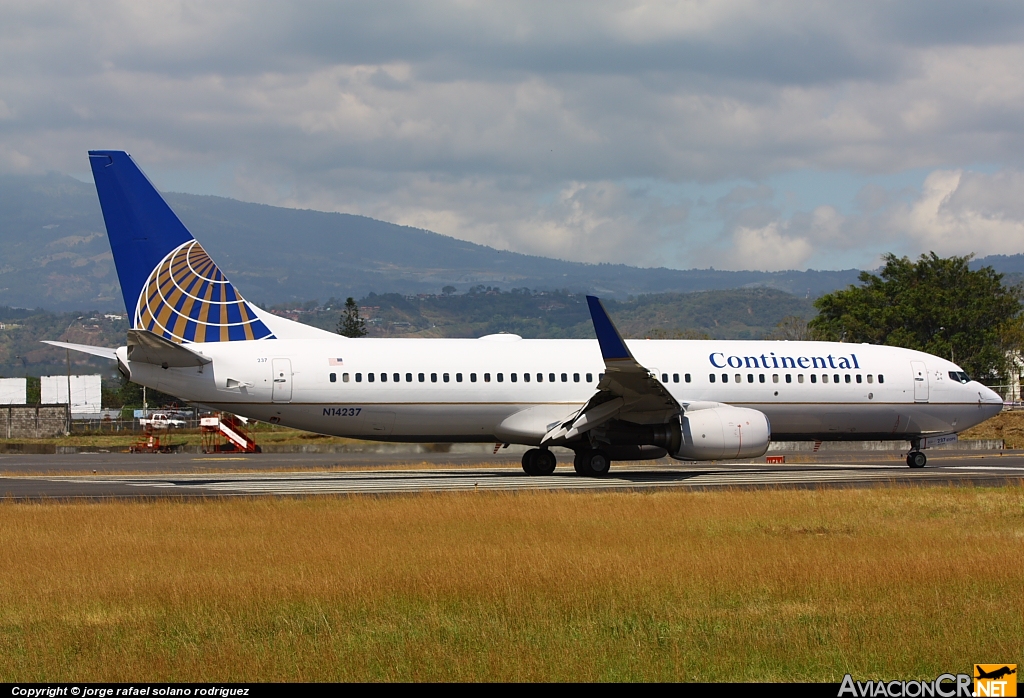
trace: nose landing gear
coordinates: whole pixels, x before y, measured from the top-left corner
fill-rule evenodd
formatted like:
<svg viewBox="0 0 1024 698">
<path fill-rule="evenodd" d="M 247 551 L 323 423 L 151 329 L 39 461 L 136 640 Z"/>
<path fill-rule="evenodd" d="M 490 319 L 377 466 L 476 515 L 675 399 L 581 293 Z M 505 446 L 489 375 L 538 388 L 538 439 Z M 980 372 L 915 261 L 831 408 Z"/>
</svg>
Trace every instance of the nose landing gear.
<svg viewBox="0 0 1024 698">
<path fill-rule="evenodd" d="M 920 449 L 920 442 L 912 442 L 912 450 L 907 454 L 906 461 L 907 465 L 912 468 L 924 468 L 927 462 L 927 457 Z"/>
</svg>

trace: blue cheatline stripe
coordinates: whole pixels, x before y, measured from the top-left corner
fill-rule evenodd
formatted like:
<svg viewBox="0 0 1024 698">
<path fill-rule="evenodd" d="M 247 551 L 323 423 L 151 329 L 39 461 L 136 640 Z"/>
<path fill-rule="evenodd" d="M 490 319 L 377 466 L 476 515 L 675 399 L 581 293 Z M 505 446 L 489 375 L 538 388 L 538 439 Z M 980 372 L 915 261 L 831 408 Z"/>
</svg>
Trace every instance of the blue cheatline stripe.
<svg viewBox="0 0 1024 698">
<path fill-rule="evenodd" d="M 604 360 L 627 359 L 632 358 L 631 354 L 604 308 L 599 299 L 594 296 L 587 296 L 587 300 L 595 330 Z"/>
</svg>

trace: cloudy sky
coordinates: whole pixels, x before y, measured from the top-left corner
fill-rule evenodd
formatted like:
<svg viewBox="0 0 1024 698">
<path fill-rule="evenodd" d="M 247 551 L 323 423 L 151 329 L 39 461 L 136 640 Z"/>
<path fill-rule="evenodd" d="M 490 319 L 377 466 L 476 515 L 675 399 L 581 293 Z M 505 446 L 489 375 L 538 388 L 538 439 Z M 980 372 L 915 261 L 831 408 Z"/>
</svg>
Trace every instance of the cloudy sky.
<svg viewBox="0 0 1024 698">
<path fill-rule="evenodd" d="M 862 1 L 851 3 L 725 0 L 676 2 L 282 2 L 60 2 L 3 0 L 0 4 L 0 173 L 64 172 L 88 180 L 87 148 L 126 148 L 164 190 L 224 195 L 269 204 L 363 214 L 501 248 L 574 260 L 683 268 L 761 269 L 874 267 L 881 253 L 1006 254 L 1024 253 L 1024 2 Z"/>
</svg>

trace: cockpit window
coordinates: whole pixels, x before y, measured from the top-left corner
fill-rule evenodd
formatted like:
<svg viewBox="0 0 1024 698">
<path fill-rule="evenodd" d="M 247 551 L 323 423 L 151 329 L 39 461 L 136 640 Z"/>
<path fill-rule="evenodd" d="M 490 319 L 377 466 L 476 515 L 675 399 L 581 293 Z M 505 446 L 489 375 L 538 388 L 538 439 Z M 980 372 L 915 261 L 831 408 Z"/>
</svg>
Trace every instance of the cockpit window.
<svg viewBox="0 0 1024 698">
<path fill-rule="evenodd" d="M 948 374 L 950 378 L 961 383 L 965 384 L 971 381 L 965 371 L 949 371 Z"/>
</svg>

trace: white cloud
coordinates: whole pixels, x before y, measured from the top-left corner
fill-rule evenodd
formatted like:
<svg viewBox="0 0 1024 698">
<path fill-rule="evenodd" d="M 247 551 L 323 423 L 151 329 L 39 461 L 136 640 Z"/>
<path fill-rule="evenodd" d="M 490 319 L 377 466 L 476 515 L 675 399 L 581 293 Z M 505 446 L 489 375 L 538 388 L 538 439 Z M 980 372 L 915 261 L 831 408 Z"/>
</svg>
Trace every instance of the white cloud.
<svg viewBox="0 0 1024 698">
<path fill-rule="evenodd" d="M 1024 205 L 1021 200 L 1024 189 L 1024 173 L 1017 171 L 1004 171 L 992 175 L 974 172 L 938 170 L 932 173 L 926 179 L 920 198 L 911 205 L 902 207 L 893 214 L 893 229 L 905 225 L 906 232 L 919 242 L 921 248 L 945 255 L 975 253 L 982 256 L 990 254 L 1018 254 L 1024 252 Z"/>
<path fill-rule="evenodd" d="M 734 233 L 735 249 L 734 247 L 735 261 L 729 268 L 738 269 L 761 269 L 771 271 L 800 268 L 814 251 L 810 243 L 805 237 L 791 237 L 783 234 L 778 223 L 772 223 L 759 229 L 740 227 Z"/>
</svg>

